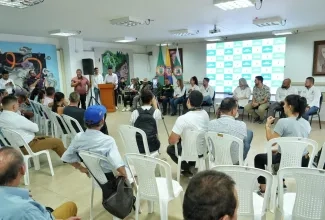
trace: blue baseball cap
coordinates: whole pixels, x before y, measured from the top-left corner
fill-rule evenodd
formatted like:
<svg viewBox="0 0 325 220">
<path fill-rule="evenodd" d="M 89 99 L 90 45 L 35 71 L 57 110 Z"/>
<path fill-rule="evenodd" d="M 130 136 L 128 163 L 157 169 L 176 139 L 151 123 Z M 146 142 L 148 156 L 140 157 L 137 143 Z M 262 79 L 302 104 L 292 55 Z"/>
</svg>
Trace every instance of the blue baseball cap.
<svg viewBox="0 0 325 220">
<path fill-rule="evenodd" d="M 92 125 L 97 124 L 103 119 L 106 112 L 107 112 L 105 107 L 102 105 L 94 105 L 87 108 L 84 114 L 84 119 L 86 124 Z"/>
</svg>

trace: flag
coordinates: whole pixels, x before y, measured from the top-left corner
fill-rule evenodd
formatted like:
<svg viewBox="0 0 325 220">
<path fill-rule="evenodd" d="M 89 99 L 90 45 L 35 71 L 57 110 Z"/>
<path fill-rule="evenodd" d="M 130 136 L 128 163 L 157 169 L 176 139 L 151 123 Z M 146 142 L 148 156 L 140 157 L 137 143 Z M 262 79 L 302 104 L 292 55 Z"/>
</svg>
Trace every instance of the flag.
<svg viewBox="0 0 325 220">
<path fill-rule="evenodd" d="M 174 62 L 174 67 L 173 72 L 176 77 L 178 76 L 182 76 L 182 67 L 179 51 L 177 46 L 175 61 Z"/>
<path fill-rule="evenodd" d="M 164 76 L 164 68 L 165 66 L 163 56 L 162 50 L 162 46 L 160 45 L 159 47 L 159 51 L 156 70 L 156 75 L 160 76 Z"/>
<path fill-rule="evenodd" d="M 173 84 L 173 80 L 171 66 L 170 52 L 169 51 L 168 44 L 166 47 L 165 65 L 165 78 L 168 78 L 171 84 Z"/>
</svg>

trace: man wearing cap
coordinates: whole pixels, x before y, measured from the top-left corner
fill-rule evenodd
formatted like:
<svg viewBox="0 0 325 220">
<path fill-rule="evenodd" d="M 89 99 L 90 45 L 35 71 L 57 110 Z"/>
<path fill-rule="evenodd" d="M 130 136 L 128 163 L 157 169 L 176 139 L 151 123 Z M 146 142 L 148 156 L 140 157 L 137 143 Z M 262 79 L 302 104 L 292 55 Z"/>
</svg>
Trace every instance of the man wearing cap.
<svg viewBox="0 0 325 220">
<path fill-rule="evenodd" d="M 137 109 L 137 104 L 139 101 L 141 96 L 141 92 L 145 90 L 150 90 L 151 92 L 151 86 L 148 82 L 148 79 L 146 78 L 145 77 L 142 81 L 142 86 L 141 84 L 140 89 L 137 95 L 133 98 L 132 109 L 133 110 Z"/>
<path fill-rule="evenodd" d="M 104 83 L 108 84 L 112 84 L 116 87 L 114 88 L 115 96 L 115 101 L 116 109 L 118 109 L 117 105 L 118 91 L 118 78 L 116 74 L 114 73 L 113 72 L 112 68 L 110 65 L 108 68 L 108 73 L 105 77 Z"/>
<path fill-rule="evenodd" d="M 74 91 L 76 91 L 80 96 L 80 101 L 78 105 L 79 106 L 81 102 L 82 109 L 86 109 L 86 99 L 88 92 L 90 88 L 90 83 L 88 79 L 82 75 L 82 71 L 81 69 L 77 69 L 76 72 L 77 76 L 71 79 L 71 87 L 74 87 Z"/>
<path fill-rule="evenodd" d="M 120 155 L 114 139 L 110 136 L 103 134 L 100 130 L 105 123 L 104 118 L 106 112 L 106 108 L 101 105 L 95 105 L 87 108 L 85 112 L 84 117 L 85 124 L 87 128 L 84 133 L 78 133 L 72 141 L 70 145 L 66 151 L 61 158 L 65 162 L 69 163 L 81 172 L 88 174 L 88 169 L 81 165 L 79 155 L 78 157 L 78 152 L 82 150 L 91 152 L 99 154 L 108 158 L 111 163 L 102 162 L 101 166 L 108 180 L 114 178 L 113 170 L 117 170 L 120 176 L 127 176 L 123 161 Z"/>
</svg>

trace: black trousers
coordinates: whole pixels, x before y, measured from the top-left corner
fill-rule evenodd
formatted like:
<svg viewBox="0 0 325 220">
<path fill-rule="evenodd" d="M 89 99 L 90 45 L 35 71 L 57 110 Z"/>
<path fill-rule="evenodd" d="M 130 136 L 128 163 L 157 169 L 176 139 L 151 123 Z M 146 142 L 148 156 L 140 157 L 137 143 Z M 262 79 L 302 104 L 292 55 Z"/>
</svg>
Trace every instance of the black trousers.
<svg viewBox="0 0 325 220">
<path fill-rule="evenodd" d="M 78 105 L 79 108 L 80 104 L 82 105 L 80 106 L 84 109 L 86 109 L 86 98 L 87 94 L 79 94 L 80 96 L 80 101 Z"/>
<path fill-rule="evenodd" d="M 134 99 L 135 95 L 125 95 L 123 100 L 124 106 L 125 108 L 127 106 L 127 102 L 129 102 L 130 107 L 132 107 L 133 97 Z"/>
<path fill-rule="evenodd" d="M 114 90 L 115 96 L 115 106 L 119 105 L 118 104 L 118 89 L 116 89 Z"/>
<path fill-rule="evenodd" d="M 178 157 L 176 155 L 175 150 L 175 146 L 173 145 L 169 145 L 167 148 L 167 153 L 173 161 L 177 164 L 178 164 Z M 190 167 L 195 167 L 196 162 L 192 161 L 189 162 L 183 161 L 181 163 L 181 169 L 185 171 L 189 171 L 190 169 Z M 178 155 L 181 155 L 182 153 L 181 141 L 179 141 L 177 145 Z"/>
<path fill-rule="evenodd" d="M 255 156 L 254 161 L 255 168 L 258 168 L 264 170 L 266 165 L 267 165 L 267 154 L 259 154 Z M 277 153 L 272 155 L 272 164 L 275 164 L 280 163 L 281 159 L 281 153 Z M 307 155 L 302 157 L 302 167 L 307 167 L 309 162 L 309 155 L 308 157 Z M 264 177 L 260 176 L 259 178 L 258 176 L 258 183 L 261 184 L 266 184 L 266 181 Z"/>
</svg>

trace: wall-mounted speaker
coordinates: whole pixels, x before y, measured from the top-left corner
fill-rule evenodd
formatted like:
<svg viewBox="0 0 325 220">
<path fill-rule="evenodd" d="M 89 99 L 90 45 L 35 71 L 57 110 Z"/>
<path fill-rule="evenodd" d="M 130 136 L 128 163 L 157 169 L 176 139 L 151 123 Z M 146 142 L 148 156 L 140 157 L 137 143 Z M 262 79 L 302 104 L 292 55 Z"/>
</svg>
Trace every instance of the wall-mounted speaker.
<svg viewBox="0 0 325 220">
<path fill-rule="evenodd" d="M 82 59 L 82 63 L 83 71 L 84 75 L 94 75 L 94 64 L 93 59 L 87 58 L 89 59 Z"/>
</svg>

